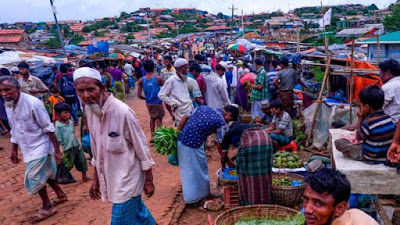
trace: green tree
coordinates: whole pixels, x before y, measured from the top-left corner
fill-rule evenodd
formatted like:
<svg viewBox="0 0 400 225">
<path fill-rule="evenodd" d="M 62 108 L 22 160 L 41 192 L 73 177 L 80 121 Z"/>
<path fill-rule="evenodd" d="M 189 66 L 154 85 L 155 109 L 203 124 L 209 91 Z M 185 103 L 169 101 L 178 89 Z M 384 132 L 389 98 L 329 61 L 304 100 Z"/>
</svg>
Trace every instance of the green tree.
<svg viewBox="0 0 400 225">
<path fill-rule="evenodd" d="M 61 46 L 60 42 L 58 38 L 53 38 L 45 42 L 45 45 L 50 48 L 60 48 Z"/>
<path fill-rule="evenodd" d="M 221 12 L 220 11 L 217 15 L 217 16 L 219 19 L 223 19 L 224 17 L 223 13 Z"/>
<path fill-rule="evenodd" d="M 342 44 L 344 43 L 342 39 L 340 38 L 338 38 L 333 35 L 327 35 L 328 39 L 329 45 L 334 44 Z M 324 43 L 325 38 L 323 37 L 324 36 L 320 37 L 312 43 L 315 46 L 322 46 L 326 45 Z"/>
<path fill-rule="evenodd" d="M 386 16 L 384 19 L 383 23 L 386 31 L 391 32 L 395 31 L 400 30 L 400 4 L 396 5 L 392 8 L 391 15 Z"/>
<path fill-rule="evenodd" d="M 79 43 L 85 40 L 85 39 L 82 35 L 74 34 L 70 40 L 70 44 L 78 45 Z"/>
<path fill-rule="evenodd" d="M 374 4 L 372 4 L 368 6 L 367 9 L 370 10 L 378 10 L 379 8 Z"/>
<path fill-rule="evenodd" d="M 121 11 L 120 18 L 121 19 L 126 19 L 130 17 L 130 14 L 126 13 L 128 12 L 123 11 L 122 13 Z"/>
</svg>

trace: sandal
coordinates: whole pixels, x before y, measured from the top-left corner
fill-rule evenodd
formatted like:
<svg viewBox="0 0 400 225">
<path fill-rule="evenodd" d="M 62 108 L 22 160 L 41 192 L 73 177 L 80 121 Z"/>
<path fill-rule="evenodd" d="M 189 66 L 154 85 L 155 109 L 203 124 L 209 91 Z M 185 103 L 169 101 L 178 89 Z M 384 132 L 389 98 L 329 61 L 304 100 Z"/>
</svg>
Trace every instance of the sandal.
<svg viewBox="0 0 400 225">
<path fill-rule="evenodd" d="M 33 223 L 39 222 L 48 218 L 56 214 L 57 212 L 57 211 L 54 207 L 47 210 L 43 209 L 41 209 L 37 212 L 32 220 Z"/>
<path fill-rule="evenodd" d="M 53 207 L 54 207 L 63 203 L 69 200 L 68 199 L 66 196 L 62 198 L 56 198 L 52 201 Z"/>
</svg>

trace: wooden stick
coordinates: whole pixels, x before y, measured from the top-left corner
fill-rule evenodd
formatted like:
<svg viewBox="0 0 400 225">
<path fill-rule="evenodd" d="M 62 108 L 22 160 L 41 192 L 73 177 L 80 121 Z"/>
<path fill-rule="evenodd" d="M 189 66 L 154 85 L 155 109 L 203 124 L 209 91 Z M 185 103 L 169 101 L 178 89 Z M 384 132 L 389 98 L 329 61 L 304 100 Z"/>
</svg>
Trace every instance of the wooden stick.
<svg viewBox="0 0 400 225">
<path fill-rule="evenodd" d="M 320 105 L 322 101 L 322 98 L 326 83 L 329 76 L 331 59 L 331 56 L 328 56 L 327 65 L 325 69 L 325 72 L 322 85 L 319 94 L 317 101 L 316 100 L 317 105 L 315 110 L 314 113 L 311 126 L 307 136 L 306 145 L 308 145 L 312 135 L 318 113 Z"/>
<path fill-rule="evenodd" d="M 377 39 L 377 53 L 378 57 L 377 55 L 378 59 L 377 58 L 378 61 L 378 65 L 381 61 L 381 57 L 380 48 L 380 39 L 378 34 Z"/>
<path fill-rule="evenodd" d="M 351 64 L 350 81 L 350 97 L 349 101 L 350 105 L 350 113 L 349 124 L 352 124 L 353 120 L 352 107 L 353 96 L 354 82 L 354 76 L 353 78 L 354 72 L 354 52 L 355 40 L 352 41 L 351 56 Z"/>
<path fill-rule="evenodd" d="M 385 225 L 392 225 L 392 223 L 387 215 L 384 210 L 378 199 L 378 196 L 376 195 L 372 195 L 377 199 L 375 200 L 373 199 L 371 200 L 375 207 L 382 220 L 384 224 Z"/>
</svg>

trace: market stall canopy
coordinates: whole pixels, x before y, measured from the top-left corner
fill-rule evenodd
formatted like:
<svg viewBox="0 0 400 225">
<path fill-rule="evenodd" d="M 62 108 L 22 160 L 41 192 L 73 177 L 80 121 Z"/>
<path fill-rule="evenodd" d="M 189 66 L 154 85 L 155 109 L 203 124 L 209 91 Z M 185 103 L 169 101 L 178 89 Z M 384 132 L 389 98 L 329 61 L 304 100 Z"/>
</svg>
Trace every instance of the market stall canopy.
<svg viewBox="0 0 400 225">
<path fill-rule="evenodd" d="M 120 53 L 114 53 L 110 54 L 110 57 L 113 58 L 120 60 L 125 60 L 125 56 Z"/>
<path fill-rule="evenodd" d="M 18 51 L 6 51 L 0 54 L 0 64 L 4 64 L 15 63 L 22 61 L 33 62 L 42 62 L 46 64 L 54 63 L 57 61 L 53 58 L 47 57 L 33 54 L 25 53 Z"/>
<path fill-rule="evenodd" d="M 234 50 L 239 52 L 246 53 L 247 51 L 246 47 L 244 45 L 240 44 L 233 44 L 228 46 L 228 50 Z"/>
<path fill-rule="evenodd" d="M 142 55 L 140 54 L 135 52 L 131 52 L 130 55 L 131 56 L 135 57 L 136 58 L 137 58 Z"/>
<path fill-rule="evenodd" d="M 263 52 L 267 54 L 278 56 L 278 57 L 282 55 L 282 52 L 275 51 L 267 49 L 264 49 Z"/>
<path fill-rule="evenodd" d="M 251 50 L 255 48 L 256 46 L 257 48 L 257 44 L 251 43 L 249 40 L 245 39 L 238 39 L 236 42 L 236 44 L 240 44 L 245 46 L 246 49 Z"/>
</svg>

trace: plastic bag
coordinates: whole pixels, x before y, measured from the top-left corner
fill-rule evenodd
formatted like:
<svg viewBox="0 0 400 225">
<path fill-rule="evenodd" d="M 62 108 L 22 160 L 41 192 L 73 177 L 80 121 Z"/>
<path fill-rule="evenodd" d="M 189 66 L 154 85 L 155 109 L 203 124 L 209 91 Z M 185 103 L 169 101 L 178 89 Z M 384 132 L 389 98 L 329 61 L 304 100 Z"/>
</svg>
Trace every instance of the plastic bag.
<svg viewBox="0 0 400 225">
<path fill-rule="evenodd" d="M 82 146 L 85 148 L 90 148 L 90 134 L 89 132 L 84 136 L 82 138 Z"/>
<path fill-rule="evenodd" d="M 170 154 L 168 157 L 168 163 L 173 166 L 179 166 L 178 156 L 175 154 Z"/>
<path fill-rule="evenodd" d="M 62 184 L 67 184 L 76 182 L 76 181 L 72 175 L 65 167 L 63 164 L 59 164 L 57 167 L 56 179 L 57 183 Z"/>
</svg>

